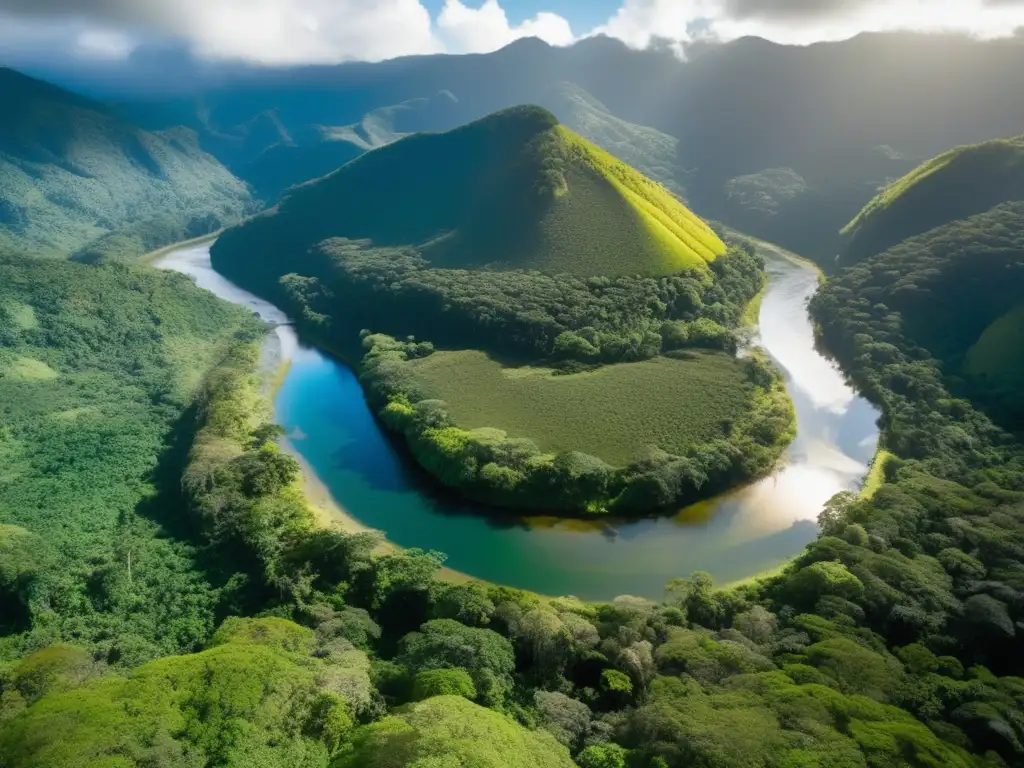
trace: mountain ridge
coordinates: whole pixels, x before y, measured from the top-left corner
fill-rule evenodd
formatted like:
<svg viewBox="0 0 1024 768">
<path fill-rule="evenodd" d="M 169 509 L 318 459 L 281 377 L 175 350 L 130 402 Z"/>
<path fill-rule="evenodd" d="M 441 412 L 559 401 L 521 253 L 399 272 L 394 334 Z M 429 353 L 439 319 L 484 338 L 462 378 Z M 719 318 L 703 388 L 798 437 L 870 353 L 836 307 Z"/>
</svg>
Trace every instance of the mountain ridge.
<svg viewBox="0 0 1024 768">
<path fill-rule="evenodd" d="M 131 256 L 173 241 L 213 231 L 238 220 L 252 210 L 250 191 L 213 157 L 199 149 L 196 133 L 178 126 L 151 133 L 122 120 L 109 107 L 11 70 L 0 71 L 0 96 L 8 107 L 0 117 L 0 246 L 46 255 L 65 256 L 78 253 L 86 260 L 110 255 Z"/>
</svg>

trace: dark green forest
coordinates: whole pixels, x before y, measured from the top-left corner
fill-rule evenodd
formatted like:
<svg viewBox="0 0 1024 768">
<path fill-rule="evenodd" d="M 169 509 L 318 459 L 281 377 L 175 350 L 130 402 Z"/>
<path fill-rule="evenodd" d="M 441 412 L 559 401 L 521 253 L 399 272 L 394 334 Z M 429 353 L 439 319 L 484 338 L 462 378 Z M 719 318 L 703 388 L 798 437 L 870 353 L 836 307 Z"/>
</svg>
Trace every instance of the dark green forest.
<svg viewBox="0 0 1024 768">
<path fill-rule="evenodd" d="M 843 230 L 845 241 L 841 257 L 844 263 L 853 264 L 867 256 L 884 251 L 911 237 L 920 235 L 949 222 L 981 214 L 1002 203 L 1024 199 L 1024 135 L 1010 139 L 1003 139 L 957 148 L 929 160 L 882 190 Z"/>
<path fill-rule="evenodd" d="M 198 656 L 175 656 L 137 666 L 71 637 L 83 650 L 55 645 L 9 663 L 4 672 L 0 759 L 13 766 L 104 765 L 112 755 L 145 765 L 207 765 L 259 761 L 269 765 L 413 765 L 439 759 L 488 766 L 589 766 L 1013 765 L 1020 755 L 1019 699 L 1024 690 L 1014 646 L 1019 570 L 1019 495 L 1012 472 L 937 476 L 926 462 L 900 459 L 887 465 L 888 481 L 870 501 L 839 497 L 822 514 L 823 536 L 779 577 L 727 592 L 716 592 L 708 577 L 698 574 L 669 583 L 663 603 L 625 596 L 607 604 L 545 599 L 508 588 L 437 580 L 442 554 L 413 551 L 375 556 L 376 537 L 318 528 L 293 486 L 297 467 L 273 446 L 274 431 L 252 416 L 254 348 L 245 338 L 236 342 L 202 386 L 195 413 L 197 428 L 184 476 L 194 538 L 240 569 L 223 590 L 233 597 L 228 609 L 265 617 L 254 621 L 231 619 L 216 633 L 207 628 Z M 966 462 L 963 447 L 952 446 L 942 459 Z M 60 728 L 60 741 L 41 736 Z M 920 402 L 922 419 L 935 412 Z"/>
</svg>

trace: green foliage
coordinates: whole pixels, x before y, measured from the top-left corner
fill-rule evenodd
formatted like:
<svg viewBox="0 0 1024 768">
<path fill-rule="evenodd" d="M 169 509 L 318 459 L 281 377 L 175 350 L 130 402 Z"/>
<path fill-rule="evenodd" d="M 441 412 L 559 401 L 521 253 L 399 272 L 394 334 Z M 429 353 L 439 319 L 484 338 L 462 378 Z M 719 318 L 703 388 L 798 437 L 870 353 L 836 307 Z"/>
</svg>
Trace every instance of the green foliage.
<svg viewBox="0 0 1024 768">
<path fill-rule="evenodd" d="M 1024 305 L 1019 304 L 998 317 L 982 331 L 976 342 L 967 349 L 964 359 L 963 370 L 972 390 L 985 392 L 988 399 L 1011 419 L 1024 420 L 1016 395 L 1024 385 Z"/>
<path fill-rule="evenodd" d="M 215 648 L 190 656 L 169 657 L 143 665 L 126 677 L 110 674 L 70 686 L 68 690 L 54 689 L 8 723 L 0 736 L 0 763 L 45 768 L 127 765 L 254 765 L 326 768 L 331 755 L 343 745 L 352 726 L 352 703 L 329 686 L 330 677 L 326 663 L 273 641 L 251 642 L 257 627 L 269 627 L 281 636 L 306 631 L 264 621 L 251 623 L 243 633 L 238 622 L 228 628 Z"/>
<path fill-rule="evenodd" d="M 404 636 L 396 661 L 416 674 L 423 671 L 441 669 L 462 669 L 470 675 L 481 701 L 490 706 L 500 706 L 513 685 L 511 676 L 515 666 L 512 646 L 508 640 L 492 630 L 467 627 L 453 620 L 442 619 L 426 622 L 419 631 Z"/>
<path fill-rule="evenodd" d="M 12 689 L 17 692 L 24 701 L 30 704 L 47 694 L 61 691 L 76 687 L 101 671 L 101 666 L 95 663 L 91 655 L 82 648 L 69 645 L 53 645 L 30 654 L 13 666 L 9 676 L 3 687 Z"/>
<path fill-rule="evenodd" d="M 229 643 L 262 645 L 294 653 L 306 655 L 312 652 L 315 642 L 315 637 L 312 631 L 280 618 L 269 617 L 257 619 L 228 618 L 213 636 L 210 645 L 214 647 Z"/>
<path fill-rule="evenodd" d="M 288 262 L 287 267 L 302 274 L 262 274 L 256 264 L 236 278 L 289 307 L 311 330 L 348 350 L 356 331 L 368 326 L 401 337 L 422 329 L 423 317 L 431 317 L 431 339 L 440 346 L 473 347 L 525 359 L 548 357 L 585 363 L 635 361 L 659 354 L 667 320 L 687 323 L 687 342 L 677 346 L 704 346 L 735 351 L 736 341 L 716 327 L 735 328 L 749 302 L 764 285 L 763 261 L 751 247 L 733 247 L 713 262 L 710 269 L 685 269 L 665 277 L 581 277 L 547 274 L 534 270 L 443 269 L 432 265 L 413 249 L 372 247 L 368 244 L 333 238 Z M 556 354 L 555 341 L 568 331 L 576 335 L 564 337 Z M 701 318 L 718 325 L 690 326 Z M 385 291 L 389 301 L 379 300 Z M 343 304 L 334 298 L 345 295 Z"/>
<path fill-rule="evenodd" d="M 612 114 L 610 110 L 592 95 L 575 84 L 568 82 L 556 82 L 545 90 L 537 102 L 558 116 L 563 124 L 591 142 L 607 151 L 645 176 L 661 184 L 681 198 L 686 197 L 680 180 L 684 173 L 677 152 L 678 139 L 652 128 L 628 122 Z"/>
<path fill-rule="evenodd" d="M 68 256 L 75 252 L 84 260 L 136 257 L 165 244 L 215 231 L 251 212 L 252 202 L 247 187 L 212 157 L 200 150 L 195 133 L 180 127 L 152 134 L 124 122 L 105 106 L 9 70 L 0 70 L 0 90 L 6 106 L 0 137 L 0 250 L 24 248 L 38 255 Z"/>
<path fill-rule="evenodd" d="M 189 441 L 191 426 L 185 415 L 204 373 L 215 364 L 229 338 L 237 332 L 254 339 L 260 330 L 246 311 L 220 302 L 184 277 L 124 266 L 92 267 L 70 263 L 0 256 L 0 541 L 0 623 L 6 636 L 0 640 L 0 657 L 11 657 L 67 639 L 117 663 L 131 666 L 158 655 L 196 649 L 211 633 L 218 594 L 195 546 L 167 534 L 182 528 L 184 506 L 177 494 L 182 450 L 169 447 Z"/>
<path fill-rule="evenodd" d="M 738 206 L 746 211 L 776 216 L 786 204 L 808 192 L 807 182 L 798 174 L 790 168 L 774 168 L 764 170 L 758 173 L 739 176 L 728 181 L 725 185 L 725 192 L 730 204 Z"/>
<path fill-rule="evenodd" d="M 625 466 L 635 459 L 644 447 L 654 445 L 678 454 L 690 446 L 728 437 L 721 424 L 741 422 L 752 405 L 754 388 L 740 362 L 721 353 L 699 353 L 686 360 L 661 357 L 642 362 L 602 367 L 595 371 L 562 376 L 543 368 L 507 368 L 478 351 L 438 352 L 412 363 L 412 391 L 422 393 L 424 399 L 443 401 L 454 423 L 467 430 L 497 426 L 514 438 L 527 437 L 536 442 L 540 451 L 554 453 L 578 451 L 593 455 L 614 466 Z"/>
<path fill-rule="evenodd" d="M 471 677 L 464 669 L 456 668 L 443 668 L 441 669 L 429 669 L 418 672 L 415 676 L 413 683 L 412 697 L 414 701 L 420 701 L 437 696 L 461 696 L 470 700 L 476 699 L 477 695 L 476 688 Z"/>
<path fill-rule="evenodd" d="M 842 274 L 815 299 L 812 306 L 816 316 L 825 320 L 822 330 L 830 347 L 843 361 L 858 359 L 857 369 L 851 371 L 866 393 L 884 404 L 889 418 L 904 420 L 916 400 L 934 414 L 932 425 L 920 431 L 924 442 L 886 446 L 903 459 L 946 450 L 935 445 L 939 440 L 955 451 L 956 428 L 969 436 L 987 428 L 971 412 L 959 413 L 951 395 L 972 400 L 1001 425 L 1016 430 L 1024 421 L 1015 389 L 1009 389 L 1006 382 L 1016 378 L 1015 352 L 1007 350 L 996 377 L 970 353 L 989 328 L 1017 307 L 1024 287 L 1024 202 L 1014 202 L 941 227 L 905 241 Z M 900 424 L 894 431 L 909 435 L 909 425 Z"/>
<path fill-rule="evenodd" d="M 626 768 L 627 751 L 616 744 L 589 745 L 577 756 L 576 761 L 580 768 Z"/>
<path fill-rule="evenodd" d="M 574 768 L 568 751 L 544 731 L 530 732 L 508 717 L 476 705 L 459 696 L 441 696 L 411 705 L 380 721 L 359 729 L 353 739 L 353 750 L 336 761 L 333 768 L 429 768 L 433 766 L 464 765 L 476 768 Z"/>
</svg>

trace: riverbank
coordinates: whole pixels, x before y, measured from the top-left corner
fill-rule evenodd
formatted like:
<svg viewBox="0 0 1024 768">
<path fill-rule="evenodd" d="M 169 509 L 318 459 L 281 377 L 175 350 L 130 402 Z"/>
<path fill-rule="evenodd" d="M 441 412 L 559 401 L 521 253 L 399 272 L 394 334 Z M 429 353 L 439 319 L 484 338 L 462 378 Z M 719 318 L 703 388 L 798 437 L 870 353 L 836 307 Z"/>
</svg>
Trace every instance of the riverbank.
<svg viewBox="0 0 1024 768">
<path fill-rule="evenodd" d="M 329 489 L 308 461 L 287 437 L 280 439 L 280 448 L 296 460 L 300 468 L 303 493 L 308 506 L 322 527 L 337 527 L 347 534 L 378 533 L 382 538 L 372 552 L 378 556 L 403 552 L 403 548 L 388 540 L 384 531 L 367 526 L 357 519 L 333 497 Z M 487 582 L 447 567 L 442 567 L 437 577 L 449 583 L 461 584 L 474 582 L 487 584 Z"/>
<path fill-rule="evenodd" d="M 208 243 L 211 243 L 219 237 L 224 230 L 222 229 L 215 232 L 167 245 L 142 255 L 136 261 L 136 263 L 152 265 L 156 261 L 161 258 L 169 255 L 178 250 Z"/>
<path fill-rule="evenodd" d="M 758 342 L 787 371 L 787 387 L 796 402 L 800 430 L 781 472 L 703 505 L 707 513 L 695 517 L 689 509 L 668 517 L 607 521 L 613 525 L 547 525 L 527 516 L 496 516 L 451 494 L 433 494 L 369 411 L 358 377 L 339 352 L 300 344 L 291 325 L 280 325 L 272 335 L 294 345 L 290 368 L 276 367 L 267 374 L 269 391 L 276 395 L 276 419 L 292 437 L 290 447 L 303 469 L 302 489 L 317 520 L 350 531 L 378 530 L 388 533 L 381 554 L 415 548 L 445 552 L 452 567 L 441 575 L 449 580 L 505 584 L 541 595 L 575 595 L 586 601 L 607 601 L 620 593 L 659 598 L 667 581 L 697 571 L 709 572 L 720 586 L 728 586 L 768 576 L 817 537 L 816 519 L 824 503 L 837 491 L 858 489 L 874 451 L 875 417 L 868 404 L 859 400 L 839 375 L 814 349 L 812 330 L 803 307 L 817 286 L 818 270 L 806 262 L 766 248 L 771 280 L 763 298 Z M 205 245 L 188 247 L 167 259 L 219 296 L 259 312 L 262 318 L 288 324 L 285 313 L 230 283 L 213 269 Z"/>
</svg>

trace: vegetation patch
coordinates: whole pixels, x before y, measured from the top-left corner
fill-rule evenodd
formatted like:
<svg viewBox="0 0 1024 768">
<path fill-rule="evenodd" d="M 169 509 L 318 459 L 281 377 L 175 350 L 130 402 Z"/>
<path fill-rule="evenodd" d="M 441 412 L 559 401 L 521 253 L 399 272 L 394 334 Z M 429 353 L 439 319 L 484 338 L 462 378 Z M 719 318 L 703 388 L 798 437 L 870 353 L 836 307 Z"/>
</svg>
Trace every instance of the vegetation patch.
<svg viewBox="0 0 1024 768">
<path fill-rule="evenodd" d="M 966 372 L 971 376 L 994 379 L 1009 385 L 1021 383 L 1021 378 L 1024 374 L 1024 304 L 1020 304 L 1001 316 L 985 329 L 979 339 L 968 351 L 966 357 Z"/>
<path fill-rule="evenodd" d="M 505 368 L 480 351 L 437 352 L 411 363 L 415 389 L 427 399 L 443 400 L 456 423 L 467 429 L 497 425 L 513 437 L 530 437 L 546 452 L 584 451 L 618 467 L 634 461 L 645 447 L 657 446 L 675 454 L 686 450 L 689 446 L 727 437 L 733 424 L 752 406 L 754 388 L 741 361 L 725 353 L 696 351 L 680 359 L 660 357 L 642 362 L 600 367 L 596 370 L 563 376 L 545 368 Z"/>
<path fill-rule="evenodd" d="M 67 262 L 0 256 L 0 522 L 36 536 L 32 570 L 12 558 L 0 568 L 18 586 L 13 595 L 0 590 L 0 625 L 15 617 L 0 645 L 0 660 L 60 639 L 73 639 L 97 654 L 123 664 L 137 663 L 157 655 L 195 649 L 212 629 L 217 596 L 193 546 L 166 536 L 182 519 L 176 480 L 164 477 L 173 435 L 196 393 L 178 373 L 183 370 L 208 371 L 234 333 L 260 334 L 247 311 L 222 303 L 181 276 L 124 266 L 92 267 Z M 31 306 L 34 324 L 15 321 Z"/>
<path fill-rule="evenodd" d="M 45 363 L 32 357 L 22 356 L 16 356 L 3 370 L 3 374 L 15 380 L 26 381 L 48 381 L 58 378 L 60 374 Z"/>
<path fill-rule="evenodd" d="M 681 360 L 664 358 L 561 376 L 544 369 L 506 369 L 477 351 L 435 352 L 429 343 L 401 342 L 384 335 L 366 335 L 361 380 L 386 426 L 404 436 L 417 460 L 440 481 L 484 502 L 505 506 L 596 513 L 612 510 L 628 513 L 653 511 L 706 498 L 770 470 L 795 432 L 793 410 L 779 375 L 768 363 L 754 357 L 739 361 L 725 355 L 683 353 Z M 716 391 L 716 404 L 709 408 L 706 399 L 709 391 Z"/>
<path fill-rule="evenodd" d="M 0 128 L 0 249 L 57 257 L 76 256 L 79 260 L 132 259 L 164 244 L 211 232 L 243 218 L 254 206 L 247 187 L 214 158 L 203 151 L 194 132 L 181 127 L 150 133 L 125 122 L 106 106 L 9 70 L 0 69 L 0 88 L 6 103 L 5 117 Z"/>
</svg>

